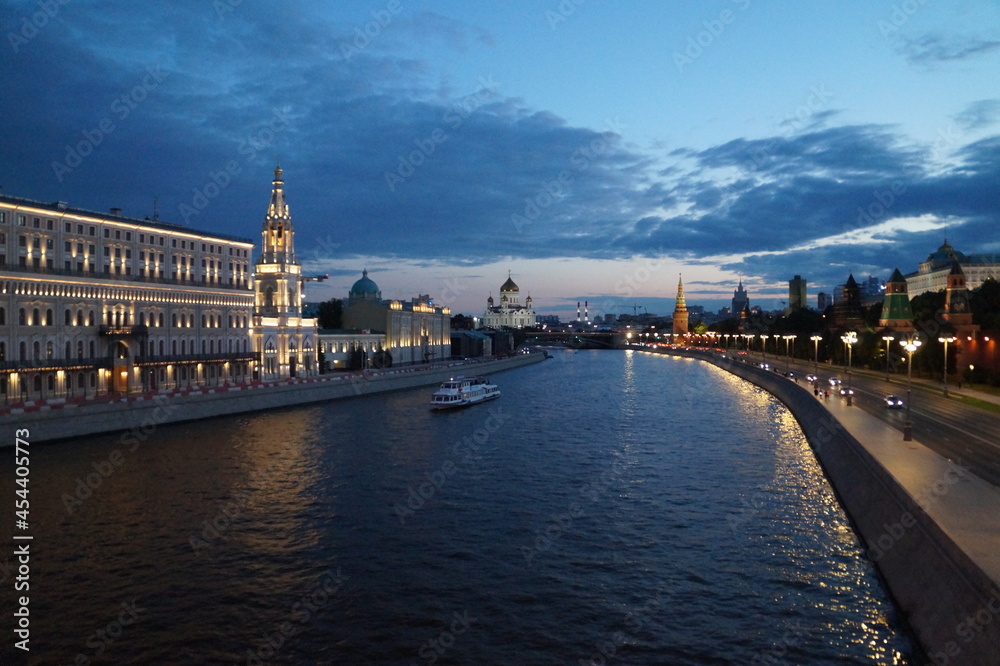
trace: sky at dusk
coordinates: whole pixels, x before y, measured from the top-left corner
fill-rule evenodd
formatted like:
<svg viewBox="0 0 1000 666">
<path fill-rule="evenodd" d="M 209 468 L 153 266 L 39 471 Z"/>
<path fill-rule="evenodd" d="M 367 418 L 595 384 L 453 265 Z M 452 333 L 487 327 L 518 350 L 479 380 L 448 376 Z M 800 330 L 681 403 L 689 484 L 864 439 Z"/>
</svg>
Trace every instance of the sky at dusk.
<svg viewBox="0 0 1000 666">
<path fill-rule="evenodd" d="M 426 294 L 455 311 L 479 315 L 510 273 L 540 313 L 574 317 L 577 301 L 589 300 L 591 313 L 671 312 L 680 272 L 689 304 L 725 306 L 741 277 L 754 304 L 779 308 L 795 273 L 807 279 L 810 302 L 847 278 L 912 272 L 945 238 L 964 253 L 1000 253 L 1000 5 L 993 0 L 804 2 L 749 0 L 643 2 L 590 0 L 254 2 L 247 0 L 184 0 L 167 3 L 74 0 L 0 1 L 0 72 L 4 93 L 0 150 L 0 184 L 5 194 L 100 211 L 119 206 L 130 217 L 152 216 L 155 197 L 160 220 L 258 240 L 276 162 L 282 165 L 300 259 L 309 273 L 330 273 L 329 281 L 308 287 L 311 302 L 344 296 L 365 267 L 388 299 Z"/>
</svg>

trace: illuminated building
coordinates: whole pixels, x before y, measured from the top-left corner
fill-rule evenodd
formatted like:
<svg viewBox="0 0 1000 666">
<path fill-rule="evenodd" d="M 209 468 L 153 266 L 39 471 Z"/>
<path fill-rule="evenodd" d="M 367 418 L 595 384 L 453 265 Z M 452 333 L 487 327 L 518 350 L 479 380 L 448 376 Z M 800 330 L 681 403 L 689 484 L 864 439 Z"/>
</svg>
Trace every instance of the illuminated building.
<svg viewBox="0 0 1000 666">
<path fill-rule="evenodd" d="M 536 317 L 532 307 L 532 300 L 529 294 L 523 305 L 519 301 L 519 288 L 509 275 L 507 279 L 500 288 L 500 303 L 496 305 L 491 294 L 487 300 L 487 307 L 483 316 L 483 327 L 488 328 L 520 328 L 536 326 Z"/>
<path fill-rule="evenodd" d="M 381 292 L 365 271 L 361 279 L 355 282 L 349 294 L 348 303 L 343 312 L 343 324 L 347 329 L 384 335 L 384 351 L 388 353 L 387 363 L 391 365 L 425 363 L 451 358 L 450 308 L 435 306 L 428 295 L 422 295 L 408 301 L 381 299 Z M 320 341 L 325 345 L 344 345 L 343 335 L 339 338 L 324 333 Z M 362 347 L 369 358 L 372 350 L 370 345 Z"/>
<path fill-rule="evenodd" d="M 953 263 L 958 263 L 965 277 L 967 289 L 975 290 L 988 278 L 1000 279 L 1000 261 L 996 254 L 976 254 L 966 255 L 956 250 L 945 240 L 943 244 L 923 262 L 919 264 L 917 272 L 905 275 L 910 299 L 929 291 L 941 291 L 947 289 L 949 276 L 952 272 Z"/>
<path fill-rule="evenodd" d="M 253 305 L 249 267 L 253 244 L 247 239 L 208 233 L 154 220 L 123 217 L 119 208 L 104 214 L 68 207 L 64 202 L 47 203 L 0 195 L 0 398 L 8 401 L 71 398 L 114 392 L 133 393 L 192 385 L 214 385 L 248 378 L 253 357 L 248 335 Z"/>
<path fill-rule="evenodd" d="M 684 295 L 682 278 L 679 278 L 675 308 L 673 314 L 672 334 L 677 335 L 682 335 L 688 333 L 689 327 L 689 313 L 686 304 L 686 300 Z"/>
<path fill-rule="evenodd" d="M 302 316 L 305 280 L 294 250 L 294 231 L 288 205 L 285 200 L 281 166 L 275 169 L 271 196 L 262 230 L 261 252 L 254 269 L 253 348 L 259 364 L 259 378 L 266 381 L 316 374 L 317 319 Z"/>
</svg>

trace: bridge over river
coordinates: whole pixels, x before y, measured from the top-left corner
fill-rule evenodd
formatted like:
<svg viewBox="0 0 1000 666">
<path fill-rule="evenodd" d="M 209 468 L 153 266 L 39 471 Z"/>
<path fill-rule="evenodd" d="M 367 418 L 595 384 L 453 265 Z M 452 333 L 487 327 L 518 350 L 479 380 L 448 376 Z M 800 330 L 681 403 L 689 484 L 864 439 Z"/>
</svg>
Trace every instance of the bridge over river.
<svg viewBox="0 0 1000 666">
<path fill-rule="evenodd" d="M 545 331 L 536 333 L 528 333 L 524 342 L 528 345 L 541 345 L 564 346 L 577 349 L 617 349 L 626 347 L 626 340 L 623 333 L 610 331 L 578 332 Z"/>
</svg>

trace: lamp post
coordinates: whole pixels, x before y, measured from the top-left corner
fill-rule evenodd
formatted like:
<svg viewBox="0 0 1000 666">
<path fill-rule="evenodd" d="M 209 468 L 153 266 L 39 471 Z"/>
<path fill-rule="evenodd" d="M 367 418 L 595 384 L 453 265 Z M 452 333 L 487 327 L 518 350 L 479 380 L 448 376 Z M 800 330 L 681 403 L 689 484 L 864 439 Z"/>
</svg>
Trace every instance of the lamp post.
<svg viewBox="0 0 1000 666">
<path fill-rule="evenodd" d="M 818 335 L 814 335 L 810 337 L 810 340 L 814 342 L 814 375 L 818 375 L 818 344 L 821 339 L 822 341 L 822 336 Z"/>
<path fill-rule="evenodd" d="M 770 336 L 767 334 L 760 334 L 762 342 L 762 366 L 766 364 L 766 339 Z"/>
<path fill-rule="evenodd" d="M 789 334 L 782 336 L 786 343 L 786 371 L 790 372 L 790 344 L 796 339 L 797 335 Z"/>
<path fill-rule="evenodd" d="M 957 337 L 949 336 L 947 337 L 941 337 L 937 340 L 944 343 L 943 384 L 943 395 L 946 399 L 948 396 L 947 374 L 948 366 L 948 343 L 956 341 Z"/>
<path fill-rule="evenodd" d="M 921 341 L 914 336 L 904 341 L 900 341 L 900 343 L 908 354 L 908 377 L 906 407 L 906 417 L 904 425 L 904 441 L 912 441 L 912 435 L 911 405 L 912 383 L 912 363 L 913 353 L 921 346 Z"/>
<path fill-rule="evenodd" d="M 888 384 L 889 381 L 889 365 L 890 343 L 895 340 L 894 336 L 886 335 L 881 337 L 886 345 L 885 379 Z"/>
<path fill-rule="evenodd" d="M 847 406 L 852 406 L 852 387 L 851 380 L 852 350 L 853 346 L 857 341 L 857 332 L 849 332 L 844 335 L 841 338 L 847 347 L 848 351 L 847 380 L 848 378 L 847 401 Z"/>
</svg>

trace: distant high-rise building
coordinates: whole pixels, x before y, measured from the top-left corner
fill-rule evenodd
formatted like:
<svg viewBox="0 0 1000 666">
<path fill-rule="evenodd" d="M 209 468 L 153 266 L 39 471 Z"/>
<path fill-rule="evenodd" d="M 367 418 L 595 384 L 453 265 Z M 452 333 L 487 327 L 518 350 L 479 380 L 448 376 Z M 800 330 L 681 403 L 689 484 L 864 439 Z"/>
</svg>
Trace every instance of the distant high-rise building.
<svg viewBox="0 0 1000 666">
<path fill-rule="evenodd" d="M 821 313 L 825 312 L 828 307 L 832 304 L 831 300 L 830 295 L 824 292 L 819 292 L 817 295 L 817 308 Z"/>
<path fill-rule="evenodd" d="M 741 278 L 738 286 L 734 293 L 731 304 L 731 312 L 735 315 L 737 315 L 749 306 L 749 302 L 748 295 L 742 284 Z"/>
<path fill-rule="evenodd" d="M 884 297 L 885 287 L 879 278 L 875 276 L 869 276 L 865 281 L 860 284 L 862 303 L 867 306 L 882 302 Z"/>
<path fill-rule="evenodd" d="M 788 311 L 792 311 L 798 309 L 807 308 L 807 296 L 806 281 L 800 275 L 796 275 L 789 282 L 789 290 Z"/>
<path fill-rule="evenodd" d="M 689 321 L 689 316 L 684 295 L 683 288 L 682 278 L 679 278 L 676 303 L 673 315 L 673 325 L 672 330 L 673 334 L 684 334 L 688 332 Z"/>
</svg>

